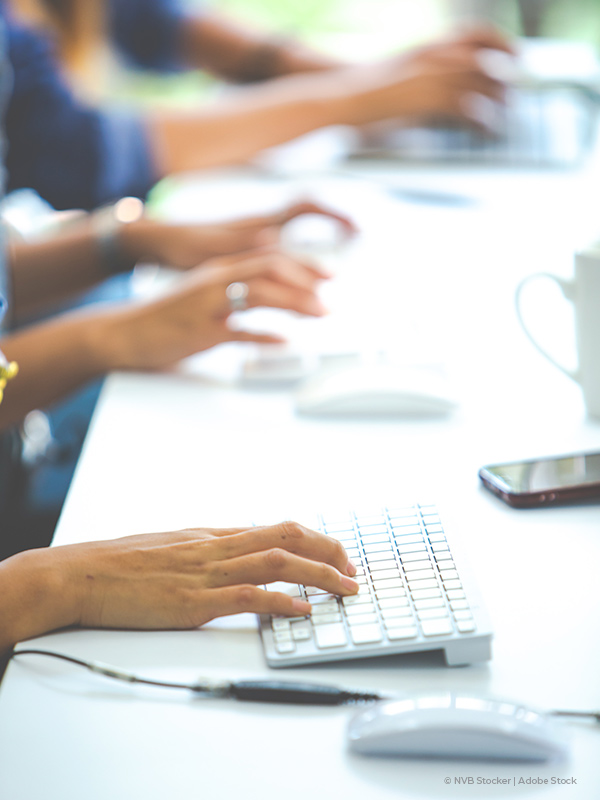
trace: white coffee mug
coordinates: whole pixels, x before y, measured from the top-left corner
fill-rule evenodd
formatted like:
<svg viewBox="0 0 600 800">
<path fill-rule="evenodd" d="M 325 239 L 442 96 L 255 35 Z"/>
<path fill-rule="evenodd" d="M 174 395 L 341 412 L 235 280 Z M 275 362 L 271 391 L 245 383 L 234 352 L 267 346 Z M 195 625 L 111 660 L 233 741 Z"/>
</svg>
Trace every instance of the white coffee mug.
<svg viewBox="0 0 600 800">
<path fill-rule="evenodd" d="M 519 321 L 524 331 L 536 349 L 565 374 L 581 386 L 587 413 L 593 417 L 600 417 L 600 240 L 575 254 L 575 262 L 574 277 L 570 280 L 547 273 L 537 273 L 526 278 L 518 285 L 516 292 L 516 308 Z M 565 297 L 572 303 L 575 317 L 577 357 L 578 364 L 576 370 L 569 369 L 558 361 L 534 339 L 524 320 L 521 308 L 521 297 L 524 286 L 532 280 L 544 277 L 555 281 L 561 289 Z"/>
</svg>

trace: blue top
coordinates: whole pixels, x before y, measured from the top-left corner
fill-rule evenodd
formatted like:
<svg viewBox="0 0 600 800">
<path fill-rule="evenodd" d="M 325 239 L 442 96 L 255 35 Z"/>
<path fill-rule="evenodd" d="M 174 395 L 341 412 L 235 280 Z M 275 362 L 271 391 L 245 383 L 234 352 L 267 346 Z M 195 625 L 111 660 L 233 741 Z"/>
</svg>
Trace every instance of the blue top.
<svg viewBox="0 0 600 800">
<path fill-rule="evenodd" d="M 158 178 L 152 159 L 142 119 L 130 111 L 98 109 L 85 105 L 76 98 L 62 75 L 49 37 L 24 27 L 11 19 L 4 0 L 0 0 L 0 15 L 6 23 L 9 57 L 14 73 L 14 85 L 6 116 L 8 191 L 30 186 L 56 208 L 93 208 L 126 195 L 144 197 Z M 127 59 L 143 68 L 164 70 L 178 68 L 178 41 L 184 13 L 176 0 L 111 0 L 111 23 L 115 43 Z"/>
</svg>

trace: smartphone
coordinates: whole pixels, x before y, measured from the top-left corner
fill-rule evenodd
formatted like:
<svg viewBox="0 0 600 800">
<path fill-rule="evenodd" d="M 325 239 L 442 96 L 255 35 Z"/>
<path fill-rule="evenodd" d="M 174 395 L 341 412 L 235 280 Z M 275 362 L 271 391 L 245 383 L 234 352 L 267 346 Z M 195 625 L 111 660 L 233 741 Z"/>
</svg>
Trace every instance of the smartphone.
<svg viewBox="0 0 600 800">
<path fill-rule="evenodd" d="M 479 470 L 479 476 L 485 487 L 490 490 L 511 506 L 519 508 L 528 508 L 587 500 L 600 499 L 600 452 L 593 452 L 541 458 L 533 460 L 486 466 Z"/>
</svg>

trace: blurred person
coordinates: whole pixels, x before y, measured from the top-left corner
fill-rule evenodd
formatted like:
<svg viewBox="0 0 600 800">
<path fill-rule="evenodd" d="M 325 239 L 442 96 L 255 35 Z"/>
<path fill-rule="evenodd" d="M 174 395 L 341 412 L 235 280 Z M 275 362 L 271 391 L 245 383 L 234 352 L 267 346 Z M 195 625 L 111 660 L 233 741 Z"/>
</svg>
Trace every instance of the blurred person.
<svg viewBox="0 0 600 800">
<path fill-rule="evenodd" d="M 11 484 L 3 484 L 4 498 L 0 497 L 5 520 L 11 520 L 12 540 L 0 536 L 0 555 L 6 556 L 30 544 L 48 544 L 58 513 L 36 520 L 26 472 L 22 472 L 21 445 L 15 429 L 33 409 L 46 408 L 113 370 L 161 370 L 192 354 L 229 341 L 279 343 L 280 337 L 230 328 L 227 321 L 233 311 L 259 306 L 272 306 L 318 317 L 325 311 L 315 291 L 326 275 L 318 266 L 283 254 L 275 245 L 209 258 L 216 253 L 242 246 L 257 232 L 270 231 L 274 225 L 307 210 L 319 211 L 321 207 L 301 203 L 277 215 L 221 226 L 207 226 L 208 238 L 202 241 L 200 226 L 169 226 L 142 220 L 128 224 L 118 233 L 120 251 L 128 260 L 116 260 L 120 269 L 153 252 L 186 271 L 167 292 L 154 299 L 95 304 L 50 316 L 41 322 L 15 327 L 22 318 L 41 311 L 105 279 L 107 272 L 105 241 L 100 242 L 96 229 L 88 217 L 61 235 L 37 242 L 13 241 L 0 269 L 0 290 L 11 297 L 11 329 L 5 330 L 0 343 L 8 358 L 20 365 L 19 380 L 6 388 L 0 412 L 0 430 L 8 433 L 0 442 L 0 460 L 10 464 Z M 207 258 L 200 267 L 191 266 L 203 256 Z M 231 295 L 231 286 L 242 295 L 236 299 Z M 63 495 L 55 499 L 60 510 Z M 230 240 L 227 230 L 234 230 Z"/>
<path fill-rule="evenodd" d="M 175 0 L 97 0 L 78 1 L 0 0 L 0 12 L 8 27 L 10 61 L 14 72 L 14 88 L 7 115 L 9 189 L 30 186 L 57 208 L 92 208 L 125 194 L 144 197 L 157 180 L 168 174 L 243 162 L 265 148 L 280 144 L 307 132 L 331 125 L 359 126 L 374 121 L 399 118 L 410 123 L 444 117 L 484 127 L 488 124 L 474 95 L 501 102 L 505 87 L 482 65 L 482 49 L 512 50 L 505 40 L 492 29 L 475 30 L 369 64 L 344 64 L 317 54 L 297 43 L 262 37 L 210 11 L 190 12 Z M 75 69 L 83 59 L 80 42 L 99 37 L 97 31 L 111 35 L 118 49 L 142 67 L 158 69 L 199 67 L 227 80 L 252 84 L 196 109 L 115 110 L 84 103 L 71 89 L 57 58 L 57 48 Z M 56 49 L 41 21 L 44 10 L 59 38 Z M 14 12 L 22 11 L 29 20 L 35 15 L 37 28 L 23 25 Z"/>
</svg>

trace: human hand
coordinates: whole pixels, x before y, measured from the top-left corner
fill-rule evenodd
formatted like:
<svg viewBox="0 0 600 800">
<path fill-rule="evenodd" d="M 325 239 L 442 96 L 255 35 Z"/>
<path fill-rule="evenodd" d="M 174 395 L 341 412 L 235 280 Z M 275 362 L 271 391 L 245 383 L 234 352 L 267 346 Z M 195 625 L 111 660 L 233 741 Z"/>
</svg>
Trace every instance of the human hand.
<svg viewBox="0 0 600 800">
<path fill-rule="evenodd" d="M 261 585 L 279 581 L 315 586 L 337 595 L 356 594 L 359 585 L 351 578 L 356 572 L 342 545 L 337 541 L 291 521 L 267 527 L 218 529 L 198 528 L 172 532 L 131 536 L 115 540 L 54 548 L 55 560 L 53 570 L 59 570 L 70 597 L 69 603 L 76 611 L 69 623 L 92 627 L 136 628 L 140 629 L 195 628 L 217 617 L 243 612 L 296 616 L 310 614 L 310 604 L 281 592 L 263 590 Z"/>
<path fill-rule="evenodd" d="M 220 223 L 189 225 L 174 225 L 145 220 L 125 228 L 122 234 L 127 237 L 123 244 L 136 258 L 144 258 L 181 270 L 190 269 L 210 258 L 279 244 L 281 228 L 288 222 L 304 214 L 316 214 L 326 217 L 339 223 L 345 235 L 352 236 L 356 231 L 355 225 L 348 217 L 317 203 L 302 201 L 288 206 L 279 212 Z"/>
<path fill-rule="evenodd" d="M 282 339 L 276 336 L 232 329 L 227 322 L 233 310 L 225 292 L 231 283 L 244 283 L 247 288 L 246 307 L 266 306 L 286 309 L 310 316 L 321 316 L 326 312 L 316 294 L 318 283 L 328 276 L 316 266 L 273 250 L 264 250 L 213 259 L 200 269 L 190 271 L 183 276 L 174 289 L 157 299 L 130 305 L 110 311 L 101 318 L 100 336 L 107 356 L 106 370 L 123 369 L 160 369 L 170 366 L 181 359 L 224 342 L 280 343 Z"/>
<path fill-rule="evenodd" d="M 494 70 L 486 57 L 492 51 L 509 61 L 515 54 L 510 44 L 494 30 L 479 29 L 425 46 L 366 67 L 362 79 L 359 71 L 356 75 L 358 92 L 363 81 L 365 100 L 356 111 L 361 114 L 358 124 L 384 118 L 402 117 L 418 121 L 448 118 L 468 123 L 487 130 L 494 130 L 492 104 L 504 102 L 506 87 L 499 70 Z"/>
</svg>

